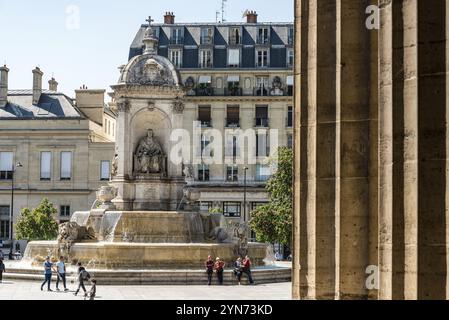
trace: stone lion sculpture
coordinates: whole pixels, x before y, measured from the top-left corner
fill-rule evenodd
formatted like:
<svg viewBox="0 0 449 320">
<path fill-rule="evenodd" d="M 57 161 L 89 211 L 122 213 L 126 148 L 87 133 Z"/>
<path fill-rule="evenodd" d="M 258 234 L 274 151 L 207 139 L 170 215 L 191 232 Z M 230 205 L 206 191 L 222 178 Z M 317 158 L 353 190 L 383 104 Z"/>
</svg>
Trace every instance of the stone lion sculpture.
<svg viewBox="0 0 449 320">
<path fill-rule="evenodd" d="M 92 240 L 96 239 L 94 230 L 92 228 L 80 226 L 75 222 L 66 222 L 68 223 L 60 224 L 59 229 L 58 242 L 71 243 L 84 240 Z"/>
</svg>

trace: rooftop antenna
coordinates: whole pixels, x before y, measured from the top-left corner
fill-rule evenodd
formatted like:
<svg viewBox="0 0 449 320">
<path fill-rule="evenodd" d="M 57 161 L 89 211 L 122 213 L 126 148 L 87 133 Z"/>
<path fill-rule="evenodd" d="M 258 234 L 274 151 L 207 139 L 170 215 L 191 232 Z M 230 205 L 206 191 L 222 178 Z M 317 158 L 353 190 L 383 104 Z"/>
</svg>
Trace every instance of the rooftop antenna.
<svg viewBox="0 0 449 320">
<path fill-rule="evenodd" d="M 222 0 L 221 10 L 222 18 L 222 23 L 226 22 L 225 15 L 226 4 L 228 0 Z"/>
<path fill-rule="evenodd" d="M 216 12 L 216 23 L 220 22 L 219 21 L 220 12 L 218 9 Z"/>
</svg>

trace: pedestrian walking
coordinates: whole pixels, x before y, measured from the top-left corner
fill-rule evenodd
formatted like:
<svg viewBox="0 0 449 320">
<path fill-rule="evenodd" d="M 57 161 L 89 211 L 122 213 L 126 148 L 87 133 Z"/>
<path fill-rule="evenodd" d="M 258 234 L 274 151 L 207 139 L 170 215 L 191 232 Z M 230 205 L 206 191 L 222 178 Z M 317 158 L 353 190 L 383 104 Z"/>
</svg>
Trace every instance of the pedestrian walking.
<svg viewBox="0 0 449 320">
<path fill-rule="evenodd" d="M 88 299 L 92 301 L 95 300 L 96 294 L 96 287 L 97 281 L 95 279 L 91 279 L 91 288 L 89 292 L 85 294 L 84 300 L 86 300 Z"/>
<path fill-rule="evenodd" d="M 46 260 L 43 265 L 44 267 L 44 271 L 45 279 L 41 286 L 41 290 L 42 292 L 45 285 L 46 284 L 48 285 L 47 290 L 50 292 L 54 291 L 52 290 L 51 289 L 51 284 L 53 267 L 53 263 L 51 261 L 50 256 L 46 257 Z"/>
<path fill-rule="evenodd" d="M 60 291 L 59 286 L 60 281 L 62 281 L 64 289 L 64 291 L 68 291 L 66 284 L 66 266 L 64 261 L 64 257 L 61 256 L 59 261 L 56 265 L 57 271 L 57 276 L 56 289 L 58 291 Z"/>
<path fill-rule="evenodd" d="M 84 282 L 89 280 L 91 278 L 90 275 L 84 267 L 83 267 L 81 262 L 79 262 L 78 265 L 78 287 L 74 295 L 77 296 L 77 295 L 81 289 L 84 291 L 84 294 L 88 293 L 85 287 Z"/>
<path fill-rule="evenodd" d="M 218 256 L 216 259 L 216 261 L 214 267 L 215 271 L 217 275 L 218 281 L 220 285 L 223 285 L 223 279 L 225 264 Z"/>
<path fill-rule="evenodd" d="M 209 255 L 205 263 L 206 270 L 208 278 L 208 285 L 210 286 L 212 282 L 212 278 L 214 270 L 214 264 L 215 264 L 210 255 Z"/>
<path fill-rule="evenodd" d="M 243 264 L 242 271 L 243 274 L 247 275 L 248 279 L 250 283 L 250 284 L 254 284 L 253 277 L 252 279 L 251 266 L 252 264 L 250 259 L 249 256 L 246 256 L 242 263 Z"/>
<path fill-rule="evenodd" d="M 237 280 L 238 280 L 238 284 L 241 285 L 242 270 L 243 266 L 242 264 L 242 260 L 239 256 L 236 261 L 234 263 L 234 274 Z"/>
<path fill-rule="evenodd" d="M 3 258 L 0 258 L 0 283 L 2 283 L 2 281 L 3 273 L 7 271 L 6 270 L 5 266 L 3 262 Z"/>
</svg>

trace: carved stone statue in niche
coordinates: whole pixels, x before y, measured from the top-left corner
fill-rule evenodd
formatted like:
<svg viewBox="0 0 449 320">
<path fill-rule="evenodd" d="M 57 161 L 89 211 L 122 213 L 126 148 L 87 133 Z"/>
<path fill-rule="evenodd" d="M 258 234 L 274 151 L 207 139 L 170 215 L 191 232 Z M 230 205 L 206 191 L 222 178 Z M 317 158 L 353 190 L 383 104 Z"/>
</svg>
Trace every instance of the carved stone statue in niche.
<svg viewBox="0 0 449 320">
<path fill-rule="evenodd" d="M 282 88 L 282 83 L 280 77 L 276 76 L 273 80 L 272 87 L 270 94 L 270 95 L 275 96 L 280 96 L 284 95 L 284 91 Z"/>
<path fill-rule="evenodd" d="M 142 174 L 165 173 L 165 155 L 163 150 L 161 146 L 154 137 L 154 133 L 152 129 L 149 129 L 146 137 L 142 138 L 139 143 L 135 153 L 135 172 Z"/>
<path fill-rule="evenodd" d="M 115 154 L 114 158 L 112 162 L 111 176 L 114 177 L 117 175 L 118 171 L 118 154 Z"/>
</svg>

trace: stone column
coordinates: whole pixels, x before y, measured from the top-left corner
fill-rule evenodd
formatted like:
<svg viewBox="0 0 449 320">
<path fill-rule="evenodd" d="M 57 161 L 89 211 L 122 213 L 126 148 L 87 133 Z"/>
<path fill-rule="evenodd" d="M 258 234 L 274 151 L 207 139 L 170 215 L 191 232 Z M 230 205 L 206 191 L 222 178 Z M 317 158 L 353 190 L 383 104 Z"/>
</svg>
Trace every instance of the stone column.
<svg viewBox="0 0 449 320">
<path fill-rule="evenodd" d="M 370 33 L 365 24 L 366 17 L 365 12 L 370 1 L 350 0 L 337 1 L 337 24 L 336 47 L 337 51 L 336 112 L 337 129 L 336 150 L 336 188 L 337 198 L 336 207 L 338 238 L 337 254 L 339 265 L 339 288 L 339 299 L 360 299 L 367 298 L 366 279 L 365 271 L 369 264 L 369 239 L 370 185 L 369 181 L 370 171 L 370 148 L 375 145 L 370 143 L 371 116 L 370 109 Z"/>
<path fill-rule="evenodd" d="M 447 282 L 448 235 L 447 231 L 448 189 L 446 185 L 448 152 L 447 148 L 448 130 L 447 124 L 448 110 L 447 73 L 448 69 L 447 56 L 447 39 L 446 26 L 448 22 L 446 13 L 448 5 L 447 1 L 417 1 L 418 15 L 417 19 L 418 31 L 417 78 L 418 116 L 418 186 L 418 220 L 414 219 L 412 227 L 417 226 L 418 253 L 417 257 L 418 263 L 418 287 L 417 298 L 422 299 L 446 299 L 448 290 L 446 286 Z M 406 229 L 410 228 L 406 223 Z"/>
<path fill-rule="evenodd" d="M 447 294 L 446 284 L 447 278 L 447 214 L 446 161 L 447 157 L 446 92 L 446 3 L 442 1 L 421 2 L 413 0 L 388 2 L 381 5 L 380 16 L 379 58 L 380 62 L 379 86 L 381 99 L 379 104 L 380 122 L 379 130 L 380 142 L 379 230 L 380 299 L 445 299 Z"/>
<path fill-rule="evenodd" d="M 301 237 L 300 230 L 300 193 L 301 163 L 300 158 L 301 154 L 300 150 L 301 126 L 301 94 L 302 88 L 301 83 L 301 71 L 303 66 L 301 60 L 304 55 L 303 54 L 301 43 L 302 36 L 301 19 L 305 17 L 307 12 L 302 10 L 301 1 L 297 0 L 295 2 L 294 14 L 295 16 L 295 52 L 294 75 L 295 86 L 294 87 L 294 120 L 295 122 L 293 127 L 294 131 L 293 136 L 293 142 L 295 158 L 294 165 L 294 193 L 293 198 L 294 202 L 293 207 L 293 234 L 292 255 L 293 259 L 292 264 L 292 298 L 297 300 L 301 298 L 300 291 L 300 271 L 301 267 L 300 262 L 300 241 Z"/>
<path fill-rule="evenodd" d="M 117 103 L 118 115 L 116 123 L 117 128 L 116 141 L 116 147 L 118 155 L 118 168 L 117 172 L 116 179 L 128 179 L 130 171 L 128 165 L 130 161 L 129 156 L 129 137 L 127 136 L 129 133 L 128 127 L 129 119 L 128 120 L 129 114 L 130 106 L 128 101 L 122 101 Z"/>
<path fill-rule="evenodd" d="M 118 210 L 132 210 L 131 190 L 126 182 L 132 174 L 133 158 L 133 150 L 131 150 L 129 140 L 129 117 L 130 105 L 129 101 L 123 100 L 125 101 L 118 101 L 117 104 L 118 115 L 116 123 L 116 151 L 118 155 L 118 164 L 117 175 L 113 179 L 112 183 L 117 189 L 117 197 L 113 201 Z"/>
<path fill-rule="evenodd" d="M 335 1 L 303 0 L 296 3 L 297 30 L 297 43 L 296 72 L 297 76 L 295 140 L 296 146 L 295 175 L 295 228 L 296 238 L 295 245 L 299 247 L 299 262 L 295 259 L 293 282 L 294 297 L 308 299 L 367 298 L 368 293 L 365 287 L 365 270 L 369 263 L 369 255 L 370 169 L 371 146 L 369 142 L 371 121 L 370 116 L 370 33 L 365 27 L 365 11 L 368 1 L 355 0 Z"/>
</svg>

